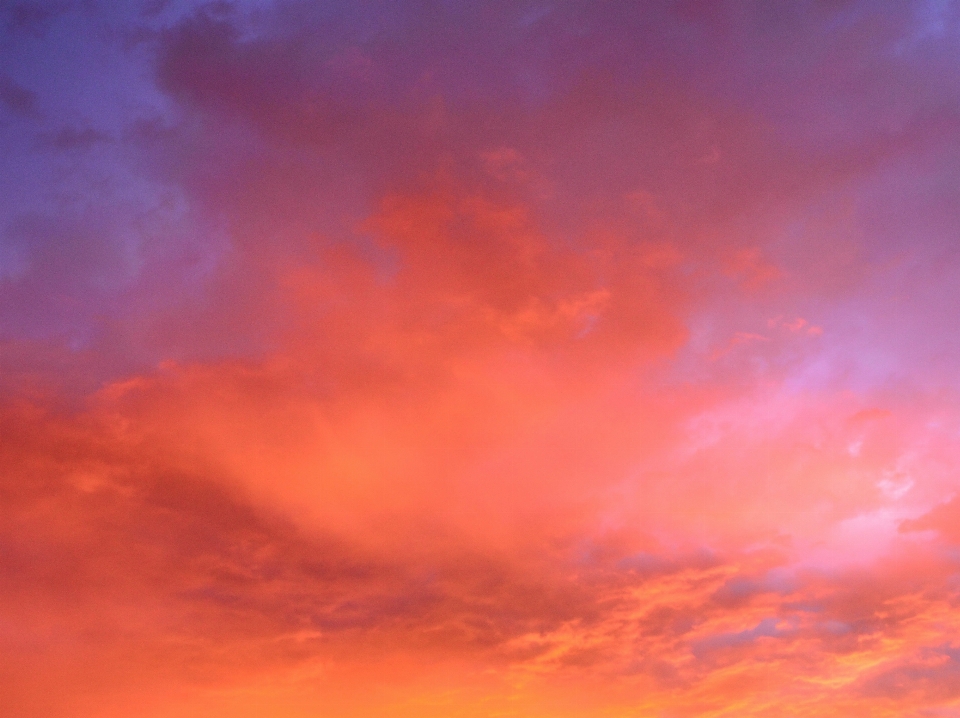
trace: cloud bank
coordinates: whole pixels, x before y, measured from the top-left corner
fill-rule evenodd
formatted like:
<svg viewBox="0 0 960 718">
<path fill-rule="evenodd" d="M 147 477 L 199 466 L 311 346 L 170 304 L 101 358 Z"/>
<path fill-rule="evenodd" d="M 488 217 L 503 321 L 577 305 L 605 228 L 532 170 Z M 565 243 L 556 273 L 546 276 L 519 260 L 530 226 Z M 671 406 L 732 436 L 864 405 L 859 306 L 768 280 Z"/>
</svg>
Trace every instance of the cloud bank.
<svg viewBox="0 0 960 718">
<path fill-rule="evenodd" d="M 204 716 L 949 716 L 959 711 L 958 457 L 957 228 L 960 18 L 951 2 L 794 2 L 504 3 L 98 2 L 12 2 L 0 16 L 0 184 L 0 686 L 15 717 Z"/>
</svg>

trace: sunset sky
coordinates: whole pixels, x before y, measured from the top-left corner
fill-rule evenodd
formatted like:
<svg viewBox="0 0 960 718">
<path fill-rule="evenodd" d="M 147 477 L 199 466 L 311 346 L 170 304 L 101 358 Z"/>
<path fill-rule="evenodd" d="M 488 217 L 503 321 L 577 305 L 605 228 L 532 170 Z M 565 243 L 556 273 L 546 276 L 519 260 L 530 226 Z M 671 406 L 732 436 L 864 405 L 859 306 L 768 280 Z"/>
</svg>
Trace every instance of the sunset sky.
<svg viewBox="0 0 960 718">
<path fill-rule="evenodd" d="M 949 0 L 368 0 L 0 0 L 0 716 L 12 718 L 960 718 L 960 5 Z"/>
</svg>

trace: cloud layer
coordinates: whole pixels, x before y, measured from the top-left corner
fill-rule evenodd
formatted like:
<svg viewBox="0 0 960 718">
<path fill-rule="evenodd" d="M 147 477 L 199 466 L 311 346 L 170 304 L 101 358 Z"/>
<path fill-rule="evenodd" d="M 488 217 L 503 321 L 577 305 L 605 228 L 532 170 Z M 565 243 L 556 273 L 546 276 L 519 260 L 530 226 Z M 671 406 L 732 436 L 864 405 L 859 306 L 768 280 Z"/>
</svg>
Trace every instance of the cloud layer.
<svg viewBox="0 0 960 718">
<path fill-rule="evenodd" d="M 960 712 L 958 466 L 957 201 L 960 18 L 951 3 L 800 2 L 500 3 L 125 2 L 107 3 L 10 3 L 0 18 L 0 185 L 0 687 L 13 716 L 580 716 L 950 716 Z"/>
</svg>

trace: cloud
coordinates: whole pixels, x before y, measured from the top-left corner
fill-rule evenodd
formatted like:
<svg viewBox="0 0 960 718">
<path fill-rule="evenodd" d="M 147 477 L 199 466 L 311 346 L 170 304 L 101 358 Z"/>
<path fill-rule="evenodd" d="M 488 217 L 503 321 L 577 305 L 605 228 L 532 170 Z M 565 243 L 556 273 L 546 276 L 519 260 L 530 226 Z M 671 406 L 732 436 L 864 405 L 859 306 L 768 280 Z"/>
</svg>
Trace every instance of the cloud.
<svg viewBox="0 0 960 718">
<path fill-rule="evenodd" d="M 36 93 L 28 89 L 17 82 L 7 74 L 0 74 L 0 101 L 12 114 L 23 116 L 32 116 L 36 110 Z"/>
<path fill-rule="evenodd" d="M 509 538 L 471 530 L 464 516 L 443 525 L 435 508 L 421 514 L 423 496 L 404 507 L 408 521 L 400 521 L 395 503 L 386 523 L 368 525 L 295 520 L 232 480 L 242 463 L 225 468 L 223 448 L 175 429 L 171 435 L 132 410 L 140 401 L 155 409 L 170 401 L 141 379 L 112 387 L 82 414 L 28 404 L 6 407 L 2 423 L 4 602 L 12 622 L 4 631 L 4 675 L 21 687 L 13 694 L 26 715 L 83 714 L 70 689 L 57 704 L 23 674 L 43 665 L 63 686 L 85 681 L 87 693 L 108 704 L 136 695 L 149 706 L 171 706 L 171 692 L 190 686 L 187 705 L 200 706 L 204 690 L 226 691 L 214 704 L 224 711 L 232 686 L 303 674 L 284 690 L 301 697 L 323 684 L 328 696 L 358 707 L 354 678 L 336 688 L 310 672 L 332 661 L 346 672 L 379 661 L 387 684 L 402 678 L 401 664 L 420 666 L 421 677 L 463 660 L 524 686 L 517 700 L 537 702 L 540 690 L 565 691 L 577 685 L 618 685 L 615 700 L 635 701 L 648 694 L 677 712 L 693 710 L 697 700 L 744 700 L 756 680 L 773 681 L 757 661 L 776 661 L 778 699 L 795 701 L 806 710 L 888 694 L 905 705 L 929 705 L 948 696 L 933 689 L 943 670 L 928 641 L 951 615 L 950 565 L 917 553 L 844 572 L 796 571 L 785 551 L 680 552 L 629 531 L 601 533 L 587 542 L 569 514 L 551 512 Z M 301 441 L 261 399 L 257 405 L 280 437 Z M 332 483 L 324 493 L 331 512 L 349 507 Z M 835 681 L 813 695 L 796 687 L 823 675 Z M 903 659 L 909 647 L 924 656 L 936 675 Z M 288 468 L 271 460 L 273 482 L 289 481 Z M 187 395 L 210 379 L 201 372 L 187 382 Z M 741 689 L 715 683 L 720 675 L 739 676 Z M 223 423 L 192 409 L 193 419 L 214 427 Z M 161 414 L 167 422 L 183 411 L 169 403 Z M 367 520 L 375 510 L 371 495 L 362 497 Z M 189 373 L 169 367 L 173 380 L 187 381 Z M 507 687 L 484 688 L 491 700 Z M 218 391 L 221 403 L 230 391 L 221 382 Z"/>
<path fill-rule="evenodd" d="M 865 695 L 876 696 L 896 701 L 908 699 L 923 704 L 929 704 L 954 699 L 960 694 L 956 678 L 960 670 L 956 650 L 948 645 L 924 650 L 912 660 L 906 660 L 895 666 L 886 667 L 863 681 L 859 689 Z"/>
<path fill-rule="evenodd" d="M 917 35 L 915 9 L 846 1 L 773 9 L 742 2 L 458 5 L 372 2 L 362 8 L 287 1 L 264 5 L 167 3 L 70 14 L 18 4 L 6 13 L 18 75 L 0 86 L 6 113 L 0 291 L 0 683 L 21 715 L 492 715 L 866 715 L 948 709 L 954 669 L 956 392 L 952 342 L 955 128 L 952 14 L 945 10 L 935 35 Z M 38 58 L 53 50 L 82 57 L 95 83 L 72 89 Z"/>
<path fill-rule="evenodd" d="M 89 127 L 81 129 L 66 127 L 55 134 L 43 137 L 41 145 L 58 150 L 85 149 L 102 142 L 107 142 L 111 139 L 107 134 Z"/>
<path fill-rule="evenodd" d="M 960 534 L 957 529 L 958 510 L 960 510 L 960 500 L 956 496 L 950 500 L 936 506 L 919 518 L 905 521 L 900 524 L 899 531 L 904 532 L 925 531 L 932 530 L 937 531 L 943 539 L 953 544 L 960 541 Z"/>
</svg>

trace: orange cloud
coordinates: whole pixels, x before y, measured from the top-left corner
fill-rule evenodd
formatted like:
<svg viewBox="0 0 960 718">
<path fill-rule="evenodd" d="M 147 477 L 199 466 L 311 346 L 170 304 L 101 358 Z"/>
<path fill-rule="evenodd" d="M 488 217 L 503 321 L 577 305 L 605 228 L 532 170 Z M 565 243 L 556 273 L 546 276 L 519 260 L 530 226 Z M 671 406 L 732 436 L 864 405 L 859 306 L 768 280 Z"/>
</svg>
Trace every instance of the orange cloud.
<svg viewBox="0 0 960 718">
<path fill-rule="evenodd" d="M 954 57 L 930 40 L 948 21 L 914 32 L 909 9 L 875 14 L 854 3 L 769 12 L 722 2 L 544 6 L 377 3 L 351 8 L 293 0 L 248 10 L 238 3 L 175 4 L 97 15 L 86 7 L 0 9 L 19 75 L 9 79 L 0 130 L 10 139 L 0 241 L 0 695 L 16 716 L 497 716 L 945 716 L 957 706 L 957 398 L 954 365 L 955 118 L 948 109 Z"/>
</svg>

